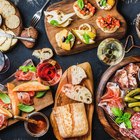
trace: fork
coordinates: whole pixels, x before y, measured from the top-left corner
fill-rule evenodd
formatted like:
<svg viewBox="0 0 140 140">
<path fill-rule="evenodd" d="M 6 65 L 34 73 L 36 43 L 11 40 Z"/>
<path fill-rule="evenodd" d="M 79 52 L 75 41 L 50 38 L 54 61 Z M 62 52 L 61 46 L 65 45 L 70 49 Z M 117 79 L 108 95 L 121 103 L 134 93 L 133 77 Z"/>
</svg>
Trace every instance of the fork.
<svg viewBox="0 0 140 140">
<path fill-rule="evenodd" d="M 43 10 L 50 0 L 47 0 L 46 2 L 40 10 L 36 12 L 32 18 L 31 22 L 31 26 L 34 27 L 35 27 L 41 18 Z"/>
</svg>

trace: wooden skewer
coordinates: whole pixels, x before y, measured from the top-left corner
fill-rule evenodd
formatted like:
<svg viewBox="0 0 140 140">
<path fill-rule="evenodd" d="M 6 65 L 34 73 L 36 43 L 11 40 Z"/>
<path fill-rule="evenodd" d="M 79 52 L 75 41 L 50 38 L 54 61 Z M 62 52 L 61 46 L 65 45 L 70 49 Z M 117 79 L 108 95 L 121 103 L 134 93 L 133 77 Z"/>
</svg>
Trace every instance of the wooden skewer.
<svg viewBox="0 0 140 140">
<path fill-rule="evenodd" d="M 18 119 L 19 120 L 24 121 L 38 125 L 36 124 L 38 124 L 38 120 L 37 122 L 36 120 L 23 117 L 19 116 L 14 116 L 14 119 Z"/>
</svg>

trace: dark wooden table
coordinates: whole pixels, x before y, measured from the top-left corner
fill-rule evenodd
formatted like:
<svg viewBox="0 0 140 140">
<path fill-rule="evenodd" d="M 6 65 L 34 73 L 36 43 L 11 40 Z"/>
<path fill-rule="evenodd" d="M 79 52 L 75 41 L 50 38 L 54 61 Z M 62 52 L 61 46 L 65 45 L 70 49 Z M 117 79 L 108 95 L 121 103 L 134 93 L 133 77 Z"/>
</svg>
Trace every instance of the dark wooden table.
<svg viewBox="0 0 140 140">
<path fill-rule="evenodd" d="M 59 62 L 62 67 L 63 71 L 72 65 L 83 62 L 88 61 L 92 66 L 94 76 L 95 90 L 96 91 L 100 78 L 103 73 L 108 67 L 102 64 L 97 57 L 96 52 L 97 54 L 97 49 L 93 49 L 82 53 L 70 56 L 60 57 L 56 55 L 54 55 L 54 59 L 55 59 Z M 133 22 L 136 17 L 136 16 L 140 11 L 140 2 L 139 0 L 123 0 L 126 2 L 124 2 L 120 0 L 118 6 L 118 8 L 120 12 L 125 18 L 128 24 L 128 31 L 127 35 L 131 34 L 134 36 L 136 44 L 140 46 L 140 39 L 138 39 Z M 21 43 L 18 43 L 15 48 L 8 53 L 7 54 L 10 59 L 11 65 L 11 66 L 8 72 L 2 75 L 0 75 L 0 82 L 1 82 L 15 72 L 18 67 L 26 60 L 30 58 L 36 63 L 38 63 L 38 60 L 33 57 L 32 58 L 32 53 L 33 49 L 28 49 L 24 47 Z M 49 132 L 44 136 L 40 138 L 33 138 L 27 134 L 24 128 L 23 122 L 20 122 L 0 132 L 0 140 L 55 140 L 55 138 L 53 134 L 52 128 L 50 126 Z M 19 0 L 17 7 L 18 7 L 20 11 L 22 16 L 23 22 L 26 27 L 29 26 L 31 18 L 36 11 L 40 9 L 45 0 L 37 0 L 38 4 L 33 5 L 29 3 L 25 2 L 28 0 Z M 97 116 L 96 111 L 95 111 L 93 119 L 93 140 L 110 140 L 112 139 L 104 130 L 99 121 Z M 34 49 L 38 49 L 40 48 L 47 47 L 52 48 L 45 33 L 43 16 L 40 22 L 37 27 L 40 33 L 39 38 L 36 45 Z M 50 114 L 52 109 L 53 105 L 52 105 L 41 111 L 44 113 L 49 117 Z M 139 49 L 135 49 L 125 56 L 137 55 L 140 55 L 140 51 Z M 52 87 L 53 95 L 54 97 L 55 93 L 57 86 L 53 88 Z M 51 0 L 50 4 L 51 4 L 60 0 Z M 124 44 L 125 38 L 122 41 Z M 133 3 L 127 4 L 130 2 L 129 1 Z M 95 95 L 96 97 L 96 92 Z"/>
</svg>

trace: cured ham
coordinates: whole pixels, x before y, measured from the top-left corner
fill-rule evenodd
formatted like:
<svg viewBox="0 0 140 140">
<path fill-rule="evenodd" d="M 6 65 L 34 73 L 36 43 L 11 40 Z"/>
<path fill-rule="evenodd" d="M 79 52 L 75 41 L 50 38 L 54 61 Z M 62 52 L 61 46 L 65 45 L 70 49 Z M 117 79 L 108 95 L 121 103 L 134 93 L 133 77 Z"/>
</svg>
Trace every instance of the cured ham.
<svg viewBox="0 0 140 140">
<path fill-rule="evenodd" d="M 6 117 L 2 114 L 0 114 L 0 128 L 5 125 L 6 127 L 7 125 L 7 121 Z"/>
<path fill-rule="evenodd" d="M 101 102 L 100 100 L 99 106 L 100 106 L 106 110 L 111 116 L 112 114 L 111 108 L 116 107 L 117 107 L 123 110 L 124 109 L 124 105 L 122 97 L 121 98 L 122 92 L 117 84 L 112 82 L 108 82 L 107 85 L 107 90 L 104 96 L 101 97 Z"/>
</svg>

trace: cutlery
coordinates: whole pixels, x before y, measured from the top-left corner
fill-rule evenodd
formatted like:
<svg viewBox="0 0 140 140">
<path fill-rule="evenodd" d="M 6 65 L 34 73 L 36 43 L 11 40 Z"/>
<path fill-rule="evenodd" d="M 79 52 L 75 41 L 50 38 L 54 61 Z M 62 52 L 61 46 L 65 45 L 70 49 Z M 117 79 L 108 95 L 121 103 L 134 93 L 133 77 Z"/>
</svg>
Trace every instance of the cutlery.
<svg viewBox="0 0 140 140">
<path fill-rule="evenodd" d="M 31 26 L 34 27 L 35 27 L 41 18 L 43 10 L 50 0 L 47 0 L 46 2 L 40 10 L 36 12 L 32 18 L 31 22 Z"/>
<path fill-rule="evenodd" d="M 0 37 L 5 37 L 9 38 L 22 40 L 31 42 L 35 42 L 35 39 L 26 37 L 22 37 L 13 35 L 6 33 L 0 32 Z"/>
</svg>

